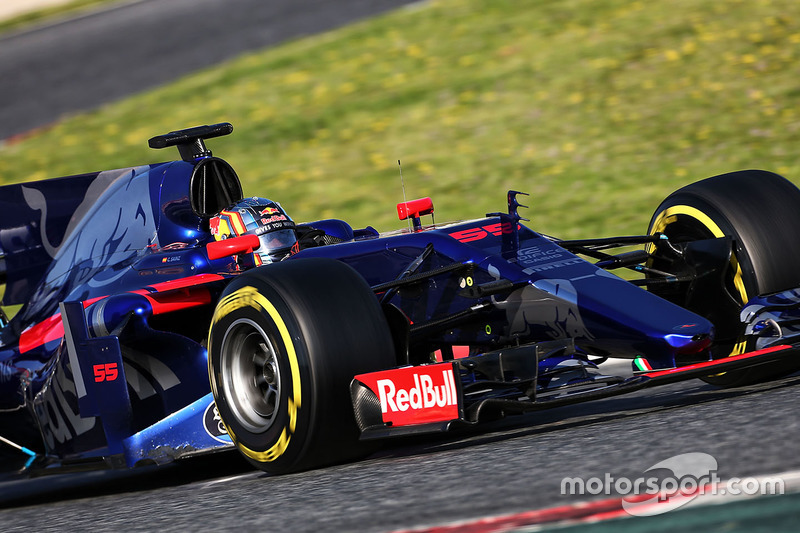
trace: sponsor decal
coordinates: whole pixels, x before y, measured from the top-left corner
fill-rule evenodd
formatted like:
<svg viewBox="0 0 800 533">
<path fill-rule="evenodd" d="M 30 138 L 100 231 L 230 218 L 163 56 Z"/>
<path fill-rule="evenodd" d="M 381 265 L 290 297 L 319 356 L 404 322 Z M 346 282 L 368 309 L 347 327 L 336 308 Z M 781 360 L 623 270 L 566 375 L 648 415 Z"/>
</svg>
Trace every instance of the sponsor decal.
<svg viewBox="0 0 800 533">
<path fill-rule="evenodd" d="M 556 260 L 567 255 L 564 250 L 554 247 L 534 246 L 519 250 L 518 255 L 518 261 L 520 264 L 529 265 Z"/>
<path fill-rule="evenodd" d="M 373 391 L 380 400 L 383 422 L 398 426 L 455 420 L 459 418 L 459 404 L 453 364 L 447 363 L 404 368 L 360 375 L 355 378 Z"/>
<path fill-rule="evenodd" d="M 537 273 L 573 265 L 585 263 L 583 259 L 577 257 L 561 248 L 551 244 L 544 244 L 521 249 L 517 255 L 517 260 L 519 264 L 527 267 L 522 271 L 528 274 Z"/>
<path fill-rule="evenodd" d="M 233 442 L 228 434 L 224 423 L 220 415 L 216 404 L 212 401 L 206 409 L 203 418 L 203 425 L 205 430 L 210 437 L 219 442 L 228 443 Z"/>
<path fill-rule="evenodd" d="M 277 215 L 267 218 L 261 218 L 261 221 L 262 225 L 266 225 L 270 223 L 284 221 L 288 220 L 288 219 L 286 215 Z"/>
<path fill-rule="evenodd" d="M 555 269 L 573 265 L 582 264 L 586 262 L 580 258 L 574 258 L 570 259 L 548 263 L 545 263 L 535 267 L 529 267 L 524 269 L 523 272 L 527 274 L 531 274 L 535 272 L 541 272 Z"/>
<path fill-rule="evenodd" d="M 279 210 L 279 209 L 272 207 L 266 207 L 258 214 L 263 215 L 269 215 L 281 212 Z"/>
</svg>

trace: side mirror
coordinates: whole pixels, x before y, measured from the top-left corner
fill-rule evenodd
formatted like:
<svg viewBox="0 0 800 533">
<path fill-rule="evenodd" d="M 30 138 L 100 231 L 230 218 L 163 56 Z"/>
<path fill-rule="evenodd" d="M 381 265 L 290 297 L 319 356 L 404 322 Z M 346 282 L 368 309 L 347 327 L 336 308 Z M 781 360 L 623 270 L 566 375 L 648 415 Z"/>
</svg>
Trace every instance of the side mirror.
<svg viewBox="0 0 800 533">
<path fill-rule="evenodd" d="M 214 260 L 244 253 L 251 253 L 260 246 L 260 242 L 258 236 L 254 235 L 245 235 L 238 237 L 234 237 L 218 241 L 209 242 L 206 246 L 208 256 L 210 260 Z"/>
</svg>

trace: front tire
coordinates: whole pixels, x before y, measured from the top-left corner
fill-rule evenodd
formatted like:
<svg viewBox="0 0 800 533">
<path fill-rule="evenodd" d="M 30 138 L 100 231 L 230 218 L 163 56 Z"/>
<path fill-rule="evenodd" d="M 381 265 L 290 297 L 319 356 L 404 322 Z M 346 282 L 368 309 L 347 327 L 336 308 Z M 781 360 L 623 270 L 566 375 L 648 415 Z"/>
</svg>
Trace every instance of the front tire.
<svg viewBox="0 0 800 533">
<path fill-rule="evenodd" d="M 241 275 L 225 289 L 215 310 L 208 341 L 210 382 L 219 413 L 233 441 L 241 453 L 256 467 L 273 474 L 286 473 L 359 458 L 369 450 L 359 442 L 349 392 L 350 381 L 357 374 L 395 366 L 392 338 L 376 297 L 360 275 L 344 263 L 328 259 L 312 258 L 292 260 L 265 266 Z"/>
<path fill-rule="evenodd" d="M 724 289 L 712 295 L 693 294 L 689 287 L 679 286 L 664 290 L 660 295 L 712 320 L 715 324 L 718 339 L 711 353 L 715 359 L 754 350 L 754 339 L 744 337 L 739 315 L 743 305 L 754 296 L 778 292 L 800 286 L 800 247 L 787 243 L 785 237 L 800 231 L 800 190 L 788 180 L 774 173 L 757 170 L 747 170 L 720 175 L 688 185 L 667 197 L 655 211 L 648 229 L 648 234 L 665 233 L 675 243 L 729 236 L 734 241 L 730 262 L 723 279 Z M 718 386 L 736 386 L 772 378 L 788 371 L 771 365 L 710 376 L 703 380 Z M 650 267 L 670 270 L 670 260 L 657 254 L 651 260 Z M 701 308 L 696 308 L 685 298 L 692 293 L 692 300 Z"/>
</svg>

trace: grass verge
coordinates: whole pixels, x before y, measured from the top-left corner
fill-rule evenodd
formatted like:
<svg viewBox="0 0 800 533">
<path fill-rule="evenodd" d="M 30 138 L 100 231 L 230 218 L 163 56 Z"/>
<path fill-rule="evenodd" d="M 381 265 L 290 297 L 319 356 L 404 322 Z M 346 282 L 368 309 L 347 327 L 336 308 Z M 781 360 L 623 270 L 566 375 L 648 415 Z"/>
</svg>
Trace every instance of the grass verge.
<svg viewBox="0 0 800 533">
<path fill-rule="evenodd" d="M 119 3 L 121 0 L 73 0 L 67 3 L 23 13 L 5 20 L 0 20 L 0 37 L 4 33 L 23 29 L 33 25 L 43 23 L 67 16 L 73 16 L 82 12 L 96 8 L 103 4 Z"/>
<path fill-rule="evenodd" d="M 230 160 L 241 176 L 246 192 L 276 199 L 299 221 L 334 216 L 383 230 L 400 227 L 393 205 L 402 199 L 397 163 L 401 159 L 408 197 L 433 196 L 438 220 L 478 216 L 503 209 L 507 188 L 530 192 L 528 216 L 537 230 L 567 238 L 644 232 L 652 211 L 664 196 L 684 184 L 719 173 L 746 168 L 766 168 L 796 180 L 800 177 L 797 63 L 800 53 L 800 4 L 789 0 L 676 0 L 669 2 L 566 0 L 440 0 L 418 4 L 375 19 L 243 57 L 101 109 L 64 119 L 53 127 L 0 147 L 0 180 L 9 183 L 176 158 L 146 148 L 149 136 L 195 125 L 229 120 L 236 127 L 232 137 L 208 142 L 215 154 Z"/>
</svg>

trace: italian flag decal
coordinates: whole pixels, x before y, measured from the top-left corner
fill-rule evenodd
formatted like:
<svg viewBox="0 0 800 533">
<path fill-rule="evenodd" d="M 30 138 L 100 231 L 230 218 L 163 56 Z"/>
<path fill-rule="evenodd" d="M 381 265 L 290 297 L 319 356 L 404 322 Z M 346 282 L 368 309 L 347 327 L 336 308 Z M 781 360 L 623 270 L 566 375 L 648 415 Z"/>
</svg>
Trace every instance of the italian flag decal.
<svg viewBox="0 0 800 533">
<path fill-rule="evenodd" d="M 652 367 L 644 357 L 638 356 L 633 360 L 633 366 L 635 371 L 649 371 L 653 370 Z"/>
</svg>

